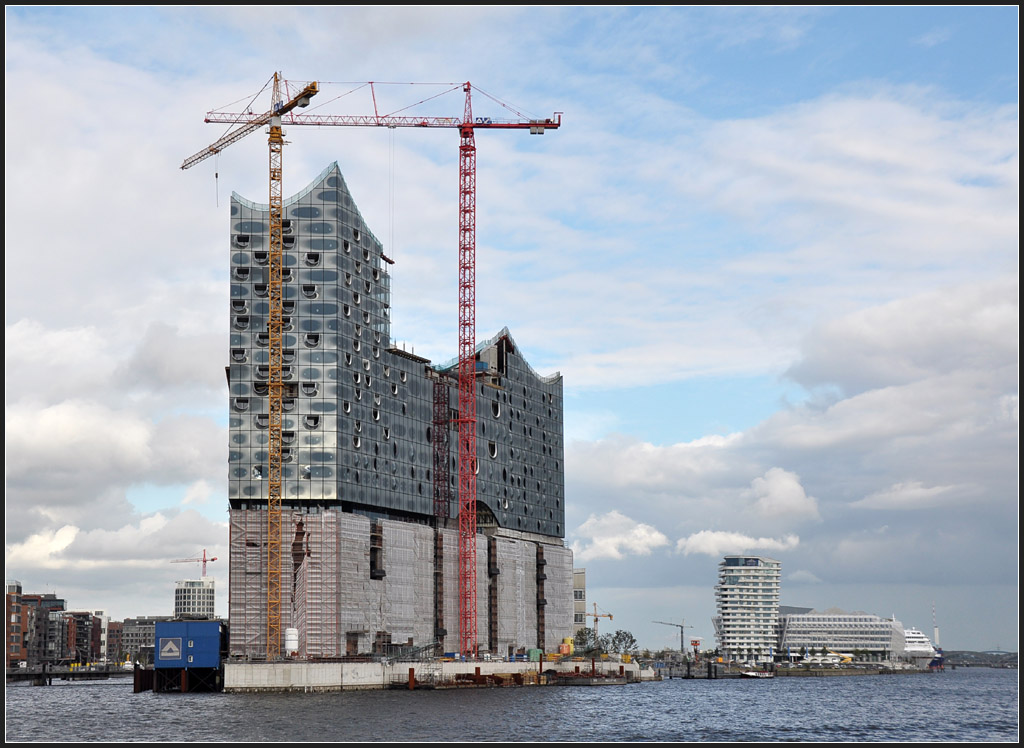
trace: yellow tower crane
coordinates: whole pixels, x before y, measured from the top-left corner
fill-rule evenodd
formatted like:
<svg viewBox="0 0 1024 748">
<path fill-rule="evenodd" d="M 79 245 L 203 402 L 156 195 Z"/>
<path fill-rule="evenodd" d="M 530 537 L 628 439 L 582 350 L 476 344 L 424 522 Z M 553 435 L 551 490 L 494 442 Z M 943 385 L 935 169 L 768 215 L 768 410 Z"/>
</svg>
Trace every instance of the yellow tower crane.
<svg viewBox="0 0 1024 748">
<path fill-rule="evenodd" d="M 282 274 L 283 262 L 282 152 L 284 143 L 281 117 L 296 108 L 308 106 L 310 98 L 318 93 L 318 82 L 310 83 L 288 101 L 282 100 L 280 75 L 274 72 L 272 110 L 250 119 L 209 146 L 184 161 L 180 169 L 188 169 L 263 126 L 268 126 L 270 243 L 269 252 L 269 319 L 268 323 L 269 345 L 269 442 L 267 496 L 267 568 L 266 645 L 268 659 L 276 659 L 281 653 L 281 555 L 282 443 L 283 383 L 282 370 L 283 348 L 282 344 L 283 310 Z"/>
<path fill-rule="evenodd" d="M 598 641 L 598 618 L 606 618 L 613 620 L 613 615 L 609 613 L 598 613 L 597 611 L 598 607 L 596 603 L 593 604 L 594 612 L 592 613 L 586 613 L 585 615 L 594 619 L 593 631 L 595 643 Z"/>
</svg>

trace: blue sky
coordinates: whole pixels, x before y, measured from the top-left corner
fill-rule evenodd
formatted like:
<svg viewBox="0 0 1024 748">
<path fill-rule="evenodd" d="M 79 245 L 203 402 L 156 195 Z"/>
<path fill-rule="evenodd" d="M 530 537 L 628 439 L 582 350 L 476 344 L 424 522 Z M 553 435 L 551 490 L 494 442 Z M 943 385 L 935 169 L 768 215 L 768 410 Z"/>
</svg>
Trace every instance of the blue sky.
<svg viewBox="0 0 1024 748">
<path fill-rule="evenodd" d="M 567 541 L 588 573 L 589 597 L 652 649 L 679 640 L 674 629 L 650 622 L 685 619 L 710 640 L 717 561 L 726 552 L 758 553 L 783 561 L 783 604 L 865 610 L 930 630 L 933 602 L 946 647 L 1016 649 L 1018 620 L 1019 140 L 1018 8 L 304 8 L 283 14 L 266 8 L 6 8 L 6 573 L 32 591 L 57 591 L 75 608 L 106 608 L 116 617 L 170 612 L 176 559 L 207 551 L 226 560 L 225 496 L 226 204 L 231 191 L 265 202 L 265 143 L 254 135 L 186 173 L 177 166 L 223 132 L 202 117 L 256 93 L 276 68 L 292 81 L 319 80 L 321 113 L 369 113 L 366 90 L 337 100 L 361 81 L 466 81 L 536 117 L 564 112 L 563 127 L 538 138 L 511 131 L 478 135 L 478 335 L 485 339 L 507 325 L 536 370 L 565 376 Z M 295 193 L 337 160 L 361 211 L 393 258 L 393 337 L 438 362 L 455 354 L 457 135 L 450 131 L 294 128 L 285 155 L 285 194 Z M 439 87 L 377 86 L 382 112 L 413 104 Z M 461 115 L 458 92 L 417 109 L 424 114 Z M 500 111 L 478 94 L 474 113 L 499 117 Z M 222 580 L 221 611 L 226 608 L 226 563 L 210 570 Z"/>
</svg>

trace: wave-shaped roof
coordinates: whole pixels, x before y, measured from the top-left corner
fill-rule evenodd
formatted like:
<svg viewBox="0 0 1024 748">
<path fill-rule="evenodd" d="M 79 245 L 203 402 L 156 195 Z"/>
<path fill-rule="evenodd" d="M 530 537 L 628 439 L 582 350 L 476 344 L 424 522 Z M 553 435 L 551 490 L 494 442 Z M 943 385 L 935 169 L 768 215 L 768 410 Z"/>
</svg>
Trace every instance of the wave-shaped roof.
<svg viewBox="0 0 1024 748">
<path fill-rule="evenodd" d="M 476 355 L 493 346 L 503 339 L 507 339 L 511 344 L 514 350 L 519 351 L 520 349 L 507 327 L 503 327 L 501 331 L 492 337 L 477 344 L 474 351 Z M 541 375 L 532 368 L 525 358 L 521 357 L 523 362 L 531 374 L 543 383 L 550 384 L 556 382 L 562 377 L 559 371 L 547 376 Z M 456 357 L 441 364 L 434 365 L 433 368 L 438 371 L 447 372 L 456 368 L 460 358 Z"/>
</svg>

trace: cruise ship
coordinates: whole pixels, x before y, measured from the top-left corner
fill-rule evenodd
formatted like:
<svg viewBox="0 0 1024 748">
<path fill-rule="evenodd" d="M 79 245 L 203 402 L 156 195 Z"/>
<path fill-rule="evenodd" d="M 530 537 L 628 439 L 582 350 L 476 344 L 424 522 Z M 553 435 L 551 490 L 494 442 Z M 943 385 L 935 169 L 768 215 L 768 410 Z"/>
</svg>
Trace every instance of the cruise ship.
<svg viewBox="0 0 1024 748">
<path fill-rule="evenodd" d="M 904 633 L 905 644 L 903 656 L 922 669 L 927 668 L 937 655 L 936 650 L 926 635 L 920 630 L 913 628 L 905 628 Z"/>
</svg>

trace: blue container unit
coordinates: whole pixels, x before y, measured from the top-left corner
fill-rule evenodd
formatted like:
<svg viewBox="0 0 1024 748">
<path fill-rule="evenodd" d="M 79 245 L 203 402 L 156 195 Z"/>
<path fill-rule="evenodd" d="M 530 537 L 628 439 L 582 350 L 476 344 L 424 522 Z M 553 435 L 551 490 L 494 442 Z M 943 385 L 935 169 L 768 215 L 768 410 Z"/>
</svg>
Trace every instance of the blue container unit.
<svg viewBox="0 0 1024 748">
<path fill-rule="evenodd" d="M 222 623 L 218 621 L 168 621 L 156 623 L 155 634 L 155 642 L 154 669 L 162 669 L 220 668 L 221 662 Z"/>
</svg>

